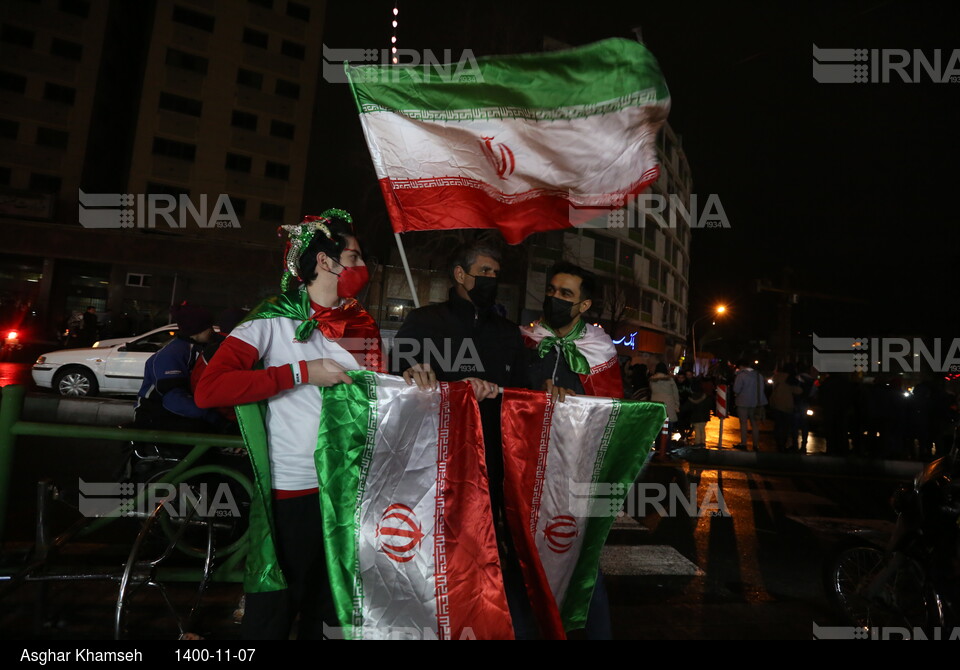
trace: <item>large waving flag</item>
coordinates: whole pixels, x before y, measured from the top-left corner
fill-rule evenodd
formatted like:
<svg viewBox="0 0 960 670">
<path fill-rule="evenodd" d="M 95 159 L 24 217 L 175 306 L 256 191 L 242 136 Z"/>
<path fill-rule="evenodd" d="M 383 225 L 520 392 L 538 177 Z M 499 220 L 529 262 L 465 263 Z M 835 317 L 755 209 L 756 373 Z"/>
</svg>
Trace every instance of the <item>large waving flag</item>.
<svg viewBox="0 0 960 670">
<path fill-rule="evenodd" d="M 531 233 L 568 227 L 579 222 L 575 208 L 620 207 L 626 195 L 639 193 L 659 177 L 654 141 L 669 112 L 670 95 L 655 58 L 641 43 L 618 38 L 564 51 L 477 59 L 470 74 L 434 66 L 360 66 L 347 68 L 367 142 L 395 232 L 437 229 L 498 228 L 509 243 L 518 243 Z M 592 218 L 597 212 L 585 210 L 581 220 Z"/>
<path fill-rule="evenodd" d="M 472 388 L 466 382 L 440 384 L 438 393 L 424 393 L 399 378 L 362 371 L 350 371 L 353 382 L 322 389 L 323 401 L 317 456 L 329 573 L 336 611 L 348 638 L 435 637 L 441 639 L 513 639 L 513 630 L 505 596 L 491 512 L 479 411 Z"/>
<path fill-rule="evenodd" d="M 597 575 L 601 550 L 630 486 L 634 483 L 665 417 L 664 405 L 585 396 L 569 397 L 563 403 L 552 403 L 547 393 L 506 388 L 503 395 L 502 428 L 507 516 L 520 558 L 533 606 L 547 636 L 562 637 L 565 630 L 583 627 Z"/>
</svg>

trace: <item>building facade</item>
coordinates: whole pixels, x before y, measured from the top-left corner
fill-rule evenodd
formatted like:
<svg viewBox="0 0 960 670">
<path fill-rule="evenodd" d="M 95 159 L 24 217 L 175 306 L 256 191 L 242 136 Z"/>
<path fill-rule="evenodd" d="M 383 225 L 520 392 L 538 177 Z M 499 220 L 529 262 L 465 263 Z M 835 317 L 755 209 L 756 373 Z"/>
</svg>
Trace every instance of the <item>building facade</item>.
<svg viewBox="0 0 960 670">
<path fill-rule="evenodd" d="M 308 151 L 320 65 L 324 2 L 313 0 L 147 0 L 141 1 L 13 0 L 0 4 L 0 223 L 4 241 L 0 255 L 0 301 L 5 311 L 26 309 L 36 316 L 39 338 L 48 338 L 71 312 L 93 305 L 119 336 L 167 321 L 169 306 L 184 299 L 216 309 L 246 305 L 277 287 L 277 225 L 301 214 Z"/>
</svg>

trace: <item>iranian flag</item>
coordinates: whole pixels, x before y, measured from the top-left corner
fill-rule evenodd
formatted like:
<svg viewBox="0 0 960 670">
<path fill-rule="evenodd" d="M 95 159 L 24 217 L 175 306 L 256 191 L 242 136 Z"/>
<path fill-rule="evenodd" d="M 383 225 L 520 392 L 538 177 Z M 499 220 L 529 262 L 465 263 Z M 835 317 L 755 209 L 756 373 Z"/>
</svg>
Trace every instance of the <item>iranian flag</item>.
<svg viewBox="0 0 960 670">
<path fill-rule="evenodd" d="M 444 229 L 498 228 L 509 243 L 518 243 L 532 233 L 565 228 L 597 216 L 595 208 L 621 207 L 627 195 L 640 193 L 659 177 L 655 146 L 657 133 L 666 119 L 670 102 L 668 90 L 655 58 L 641 43 L 618 38 L 564 51 L 475 59 L 468 68 L 431 65 L 365 66 L 347 67 L 363 129 L 395 232 Z"/>
<path fill-rule="evenodd" d="M 479 409 L 469 383 L 440 383 L 438 392 L 423 392 L 399 378 L 365 371 L 349 371 L 354 383 L 323 388 L 323 409 L 316 455 L 321 492 L 326 553 L 335 607 L 347 638 L 513 639 L 513 629 L 504 591 L 490 505 Z"/>
<path fill-rule="evenodd" d="M 585 396 L 568 397 L 563 403 L 553 403 L 547 393 L 505 388 L 502 407 L 502 429 L 507 517 L 525 576 L 531 601 L 546 636 L 563 637 L 565 630 L 583 628 L 599 565 L 601 551 L 629 488 L 634 482 L 665 419 L 664 405 Z"/>
</svg>

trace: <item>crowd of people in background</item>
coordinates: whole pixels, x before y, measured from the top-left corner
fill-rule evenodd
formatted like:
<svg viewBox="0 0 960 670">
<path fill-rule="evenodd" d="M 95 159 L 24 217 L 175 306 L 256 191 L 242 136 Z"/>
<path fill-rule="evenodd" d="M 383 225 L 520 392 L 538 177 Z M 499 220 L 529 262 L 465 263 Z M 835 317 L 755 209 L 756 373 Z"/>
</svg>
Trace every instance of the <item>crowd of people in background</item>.
<svg viewBox="0 0 960 670">
<path fill-rule="evenodd" d="M 646 364 L 631 364 L 623 370 L 628 399 L 663 403 L 666 408 L 670 434 L 680 433 L 682 441 L 695 447 L 705 447 L 705 425 L 717 414 L 716 390 L 719 385 L 726 386 L 728 414 L 739 418 L 740 440 L 736 449 L 759 451 L 761 425 L 771 421 L 775 447 L 780 453 L 809 453 L 811 429 L 824 440 L 827 455 L 927 460 L 944 455 L 953 442 L 954 430 L 959 418 L 956 392 L 948 389 L 942 378 L 931 373 L 913 387 L 908 387 L 901 375 L 861 379 L 847 373 L 823 373 L 806 363 L 783 363 L 767 376 L 754 361 L 742 360 L 735 364 L 719 362 L 702 375 L 684 367 L 674 375 L 662 361 L 651 370 Z"/>
</svg>

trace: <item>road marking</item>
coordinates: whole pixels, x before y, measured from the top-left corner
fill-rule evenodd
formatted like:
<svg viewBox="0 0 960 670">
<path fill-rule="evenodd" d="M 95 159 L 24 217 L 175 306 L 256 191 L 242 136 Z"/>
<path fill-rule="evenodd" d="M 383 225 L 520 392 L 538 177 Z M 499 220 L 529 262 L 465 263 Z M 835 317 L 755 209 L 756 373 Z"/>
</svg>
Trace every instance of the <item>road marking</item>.
<svg viewBox="0 0 960 670">
<path fill-rule="evenodd" d="M 601 568 L 606 575 L 635 576 L 673 575 L 682 576 L 703 576 L 705 573 L 670 545 L 641 545 L 639 546 L 604 546 L 601 558 Z"/>
</svg>

